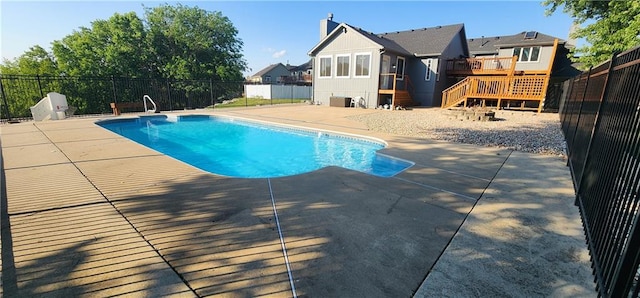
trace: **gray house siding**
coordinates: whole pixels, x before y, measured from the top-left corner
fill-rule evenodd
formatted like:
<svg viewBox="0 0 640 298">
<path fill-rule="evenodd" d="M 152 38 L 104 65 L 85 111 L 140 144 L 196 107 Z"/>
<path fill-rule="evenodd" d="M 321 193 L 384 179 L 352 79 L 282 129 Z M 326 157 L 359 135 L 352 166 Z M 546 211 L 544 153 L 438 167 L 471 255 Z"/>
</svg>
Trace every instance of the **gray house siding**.
<svg viewBox="0 0 640 298">
<path fill-rule="evenodd" d="M 459 35 L 451 41 L 451 42 L 439 56 L 430 57 L 420 60 L 420 71 L 422 72 L 422 76 L 418 82 L 414 82 L 414 86 L 420 91 L 416 95 L 414 100 L 421 103 L 424 106 L 440 106 L 442 98 L 442 91 L 456 82 L 448 79 L 446 75 L 444 75 L 445 70 L 446 60 L 457 58 L 468 54 L 464 51 L 463 37 Z M 431 61 L 430 81 L 426 81 L 426 69 L 429 59 L 433 59 Z M 419 88 L 417 83 L 422 84 Z"/>
<path fill-rule="evenodd" d="M 438 60 L 437 56 L 432 58 L 427 58 L 419 59 L 415 58 L 411 59 L 410 75 L 411 81 L 414 87 L 413 100 L 423 106 L 431 106 L 435 86 L 437 79 Z M 427 69 L 430 59 L 431 61 L 429 80 L 427 80 Z"/>
<path fill-rule="evenodd" d="M 544 70 L 548 69 L 552 56 L 556 53 L 553 53 L 553 46 L 541 46 L 539 58 L 538 62 L 527 62 L 517 61 L 515 71 L 536 70 Z M 513 48 L 500 48 L 499 51 L 498 56 L 503 57 L 508 57 L 513 55 Z"/>
<path fill-rule="evenodd" d="M 265 83 L 269 83 L 274 84 L 279 82 L 277 81 L 279 77 L 288 76 L 292 75 L 291 74 L 289 70 L 285 67 L 280 65 L 279 66 L 266 73 L 262 76 L 262 82 Z M 268 82 L 264 79 L 268 76 L 270 76 L 271 80 L 272 81 Z"/>
<path fill-rule="evenodd" d="M 324 47 L 319 49 L 314 57 L 314 81 L 313 86 L 314 102 L 324 105 L 329 105 L 329 100 L 331 96 L 355 97 L 360 96 L 364 98 L 368 107 L 375 107 L 377 94 L 381 47 L 353 30 L 347 30 L 347 32 L 340 32 L 332 37 L 324 43 Z M 369 77 L 361 77 L 355 76 L 355 54 L 370 54 Z M 348 75 L 343 77 L 337 77 L 337 57 L 349 57 L 349 66 Z M 323 57 L 331 57 L 331 73 L 330 77 L 320 77 L 320 65 Z"/>
<path fill-rule="evenodd" d="M 380 76 L 381 72 L 390 74 L 399 72 L 399 57 L 404 58 L 404 74 L 410 78 L 413 87 L 410 91 L 412 100 L 422 106 L 440 105 L 441 93 L 447 83 L 446 76 L 440 76 L 445 59 L 468 55 L 463 24 L 458 24 L 378 34 L 374 34 L 342 23 L 308 53 L 314 58 L 314 102 L 329 106 L 329 99 L 333 96 L 355 97 L 360 96 L 365 98 L 369 109 L 391 102 L 392 94 L 379 94 L 379 88 L 393 90 L 394 76 Z M 365 78 L 354 76 L 356 53 L 371 53 L 370 75 Z M 349 74 L 345 74 L 342 68 L 338 76 L 337 67 L 338 59 L 343 60 L 349 56 Z M 408 79 L 396 79 L 396 91 L 405 90 Z M 329 59 L 331 60 L 331 75 L 326 75 L 326 68 L 319 67 Z M 385 56 L 389 56 L 389 65 L 384 62 Z M 429 80 L 425 77 L 429 69 Z M 397 92 L 397 96 L 404 96 L 401 92 Z M 321 25 L 321 33 L 326 29 Z"/>
</svg>

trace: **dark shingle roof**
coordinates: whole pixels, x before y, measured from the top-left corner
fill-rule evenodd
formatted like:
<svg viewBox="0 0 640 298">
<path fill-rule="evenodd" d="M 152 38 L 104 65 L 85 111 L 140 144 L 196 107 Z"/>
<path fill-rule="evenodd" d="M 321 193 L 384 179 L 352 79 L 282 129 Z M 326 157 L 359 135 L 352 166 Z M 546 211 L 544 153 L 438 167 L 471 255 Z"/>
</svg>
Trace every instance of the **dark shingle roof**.
<svg viewBox="0 0 640 298">
<path fill-rule="evenodd" d="M 425 55 L 440 55 L 449 45 L 456 36 L 463 30 L 464 26 L 463 24 L 455 24 L 453 25 L 441 26 L 403 31 L 378 34 L 381 39 L 389 40 L 402 47 L 407 52 L 410 54 Z"/>
<path fill-rule="evenodd" d="M 484 54 L 487 55 L 494 54 L 498 54 L 498 48 L 496 45 L 497 42 L 500 42 L 501 37 L 497 36 L 495 37 L 488 37 L 472 38 L 467 40 L 468 45 L 470 54 L 475 55 L 480 55 Z"/>
<path fill-rule="evenodd" d="M 525 39 L 524 37 L 526 32 L 523 32 L 512 35 L 504 36 L 500 37 L 500 40 L 495 45 L 502 48 L 507 47 L 519 46 L 530 45 L 552 45 L 556 37 L 551 36 L 537 32 L 536 37 L 532 39 Z M 564 40 L 559 39 L 559 43 L 564 43 Z"/>
<path fill-rule="evenodd" d="M 291 71 L 305 71 L 312 68 L 312 61 L 310 58 L 310 60 L 298 66 L 293 66 L 288 69 Z"/>
<path fill-rule="evenodd" d="M 552 45 L 556 37 L 551 36 L 538 32 L 537 33 L 534 39 L 525 39 L 524 37 L 526 32 L 522 32 L 513 35 L 472 38 L 467 40 L 470 54 L 474 55 L 491 54 L 497 54 L 499 48 L 505 48 L 517 46 L 536 45 Z M 566 42 L 563 40 L 559 39 L 559 43 L 562 44 Z"/>
<path fill-rule="evenodd" d="M 390 39 L 382 37 L 381 35 L 370 32 L 365 31 L 360 28 L 353 27 L 345 24 L 347 26 L 359 32 L 367 38 L 383 47 L 383 48 L 402 54 L 411 54 L 401 46 L 394 41 Z"/>
<path fill-rule="evenodd" d="M 363 30 L 363 29 L 351 26 L 345 23 L 341 23 L 332 33 L 333 35 L 342 26 L 348 30 L 354 30 L 366 37 L 386 50 L 392 51 L 404 55 L 416 55 L 420 56 L 429 55 L 440 55 L 458 35 L 460 33 L 462 34 L 461 41 L 467 53 L 465 42 L 464 24 L 459 24 L 401 31 L 377 34 Z M 311 54 L 321 45 L 328 40 L 328 36 L 309 52 Z"/>
</svg>

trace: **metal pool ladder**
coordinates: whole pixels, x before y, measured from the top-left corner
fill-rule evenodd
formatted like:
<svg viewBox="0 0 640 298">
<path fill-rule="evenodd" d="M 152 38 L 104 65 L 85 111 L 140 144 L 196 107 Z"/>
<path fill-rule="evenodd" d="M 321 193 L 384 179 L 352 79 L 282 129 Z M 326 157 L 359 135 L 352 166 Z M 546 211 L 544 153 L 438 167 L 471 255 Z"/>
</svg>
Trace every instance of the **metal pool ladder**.
<svg viewBox="0 0 640 298">
<path fill-rule="evenodd" d="M 150 96 L 145 94 L 144 96 L 143 94 L 143 99 L 144 109 L 145 113 L 155 113 L 157 110 L 157 106 L 154 101 L 150 98 Z M 147 99 L 153 105 L 153 109 L 148 109 L 147 106 Z"/>
</svg>

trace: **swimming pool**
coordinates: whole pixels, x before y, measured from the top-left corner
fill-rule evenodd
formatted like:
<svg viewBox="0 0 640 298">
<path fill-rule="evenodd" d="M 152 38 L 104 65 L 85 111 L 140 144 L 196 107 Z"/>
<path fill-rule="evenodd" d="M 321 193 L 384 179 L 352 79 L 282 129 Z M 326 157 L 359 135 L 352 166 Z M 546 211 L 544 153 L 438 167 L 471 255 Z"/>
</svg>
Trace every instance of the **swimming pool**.
<svg viewBox="0 0 640 298">
<path fill-rule="evenodd" d="M 327 166 L 337 166 L 383 177 L 390 177 L 412 166 L 414 163 L 375 152 L 385 147 L 384 142 L 377 140 L 294 127 L 275 125 L 232 118 L 204 115 L 158 115 L 133 118 L 100 120 L 96 124 L 148 147 L 206 171 L 225 176 L 247 178 L 267 178 L 289 176 L 314 171 Z"/>
</svg>

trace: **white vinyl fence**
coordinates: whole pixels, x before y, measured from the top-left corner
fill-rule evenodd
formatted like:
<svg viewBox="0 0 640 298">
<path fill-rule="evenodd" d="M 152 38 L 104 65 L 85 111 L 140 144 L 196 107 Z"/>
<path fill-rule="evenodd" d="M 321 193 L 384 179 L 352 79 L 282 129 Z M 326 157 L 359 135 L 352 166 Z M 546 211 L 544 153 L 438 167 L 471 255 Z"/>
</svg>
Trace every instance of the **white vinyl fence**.
<svg viewBox="0 0 640 298">
<path fill-rule="evenodd" d="M 278 99 L 311 99 L 312 95 L 312 86 L 281 85 L 245 85 L 245 96 L 248 98 Z"/>
</svg>

